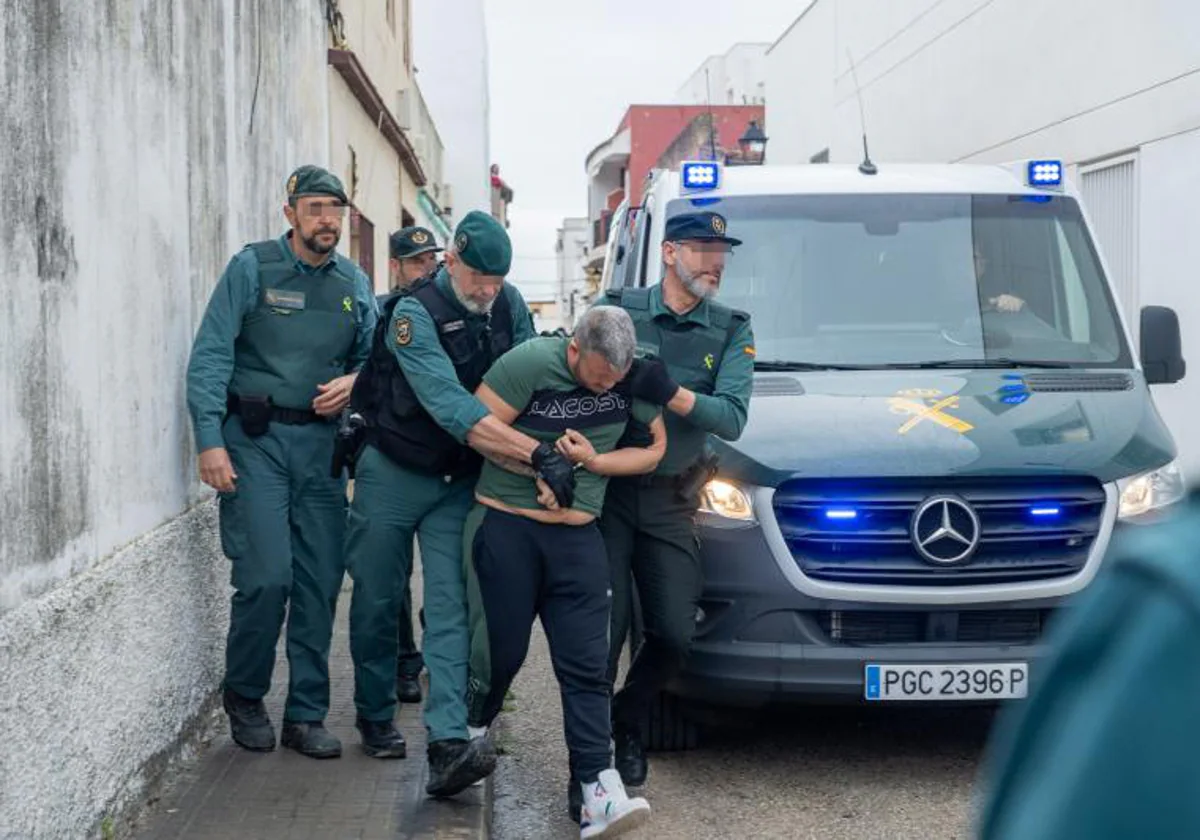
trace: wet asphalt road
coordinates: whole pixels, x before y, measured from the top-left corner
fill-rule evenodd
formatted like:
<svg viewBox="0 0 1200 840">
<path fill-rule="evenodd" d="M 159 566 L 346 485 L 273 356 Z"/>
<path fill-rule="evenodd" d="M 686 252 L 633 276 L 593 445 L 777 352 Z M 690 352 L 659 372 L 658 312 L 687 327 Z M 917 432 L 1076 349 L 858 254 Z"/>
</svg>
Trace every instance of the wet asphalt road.
<svg viewBox="0 0 1200 840">
<path fill-rule="evenodd" d="M 642 789 L 654 812 L 650 824 L 628 838 L 653 838 L 789 838 L 821 840 L 945 840 L 970 838 L 971 797 L 982 750 L 995 714 L 986 709 L 804 709 L 771 716 L 743 730 L 724 730 L 709 736 L 697 752 L 652 754 L 648 785 Z M 563 742 L 560 701 L 543 635 L 537 627 L 526 663 L 514 686 L 515 700 L 499 735 L 504 754 L 496 772 L 496 801 L 493 836 L 499 840 L 547 840 L 578 837 L 578 828 L 566 815 L 567 756 Z"/>
</svg>

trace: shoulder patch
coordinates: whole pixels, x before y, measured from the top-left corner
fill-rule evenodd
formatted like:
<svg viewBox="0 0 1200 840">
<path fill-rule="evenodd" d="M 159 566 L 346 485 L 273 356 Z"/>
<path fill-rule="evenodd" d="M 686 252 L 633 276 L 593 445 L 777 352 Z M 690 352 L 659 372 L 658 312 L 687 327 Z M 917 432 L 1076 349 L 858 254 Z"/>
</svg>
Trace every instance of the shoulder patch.
<svg viewBox="0 0 1200 840">
<path fill-rule="evenodd" d="M 409 345 L 412 339 L 412 334 L 411 319 L 407 316 L 399 316 L 396 320 L 394 326 L 394 337 L 397 345 L 403 347 Z"/>
</svg>

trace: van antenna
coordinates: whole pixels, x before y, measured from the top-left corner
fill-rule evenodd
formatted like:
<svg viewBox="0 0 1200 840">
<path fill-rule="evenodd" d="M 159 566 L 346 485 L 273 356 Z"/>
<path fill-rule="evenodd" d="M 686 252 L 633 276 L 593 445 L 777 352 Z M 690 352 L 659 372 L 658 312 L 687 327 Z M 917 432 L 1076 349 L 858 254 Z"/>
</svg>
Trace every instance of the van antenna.
<svg viewBox="0 0 1200 840">
<path fill-rule="evenodd" d="M 867 175 L 875 175 L 878 170 L 874 163 L 870 160 L 867 139 L 867 133 L 865 121 L 865 112 L 861 90 L 852 56 L 849 47 L 847 53 L 856 90 L 860 113 L 860 123 L 862 130 L 864 157 L 858 168 L 861 173 Z"/>
<path fill-rule="evenodd" d="M 717 157 L 716 153 L 715 124 L 715 119 L 712 110 L 711 92 L 709 74 L 709 70 L 706 66 L 705 70 L 706 86 L 706 102 L 709 120 L 709 136 L 711 160 L 716 163 Z"/>
</svg>

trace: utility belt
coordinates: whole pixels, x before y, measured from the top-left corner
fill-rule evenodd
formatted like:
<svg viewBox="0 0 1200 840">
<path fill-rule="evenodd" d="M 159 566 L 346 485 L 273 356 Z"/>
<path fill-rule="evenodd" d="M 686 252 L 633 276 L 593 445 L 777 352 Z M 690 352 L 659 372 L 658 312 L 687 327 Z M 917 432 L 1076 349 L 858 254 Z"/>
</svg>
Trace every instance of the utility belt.
<svg viewBox="0 0 1200 840">
<path fill-rule="evenodd" d="M 238 415 L 243 430 L 248 437 L 257 437 L 266 433 L 271 422 L 277 422 L 289 425 L 305 425 L 313 423 L 326 423 L 331 422 L 310 409 L 295 409 L 274 405 L 269 396 L 228 394 L 226 408 L 228 413 Z"/>
</svg>

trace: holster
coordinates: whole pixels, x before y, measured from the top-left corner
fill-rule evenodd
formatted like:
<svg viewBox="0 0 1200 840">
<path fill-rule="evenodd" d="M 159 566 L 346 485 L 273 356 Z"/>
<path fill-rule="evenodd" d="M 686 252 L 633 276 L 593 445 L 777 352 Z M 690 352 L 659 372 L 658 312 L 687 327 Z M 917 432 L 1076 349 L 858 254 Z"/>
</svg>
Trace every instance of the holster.
<svg viewBox="0 0 1200 840">
<path fill-rule="evenodd" d="M 343 413 L 342 420 L 337 430 L 331 466 L 331 477 L 339 479 L 344 469 L 350 479 L 354 478 L 357 459 L 366 441 L 366 423 L 360 414 L 347 412 Z"/>
<path fill-rule="evenodd" d="M 697 499 L 702 491 L 705 484 L 717 475 L 719 458 L 715 453 L 706 452 L 679 475 L 676 487 L 676 493 L 680 500 L 689 503 Z"/>
<path fill-rule="evenodd" d="M 268 431 L 272 412 L 272 405 L 270 396 L 239 395 L 237 411 L 242 428 L 245 434 L 252 438 L 264 435 Z"/>
</svg>

